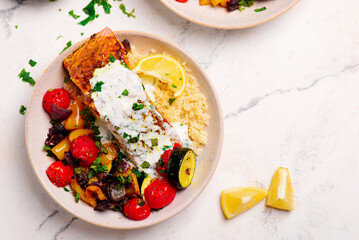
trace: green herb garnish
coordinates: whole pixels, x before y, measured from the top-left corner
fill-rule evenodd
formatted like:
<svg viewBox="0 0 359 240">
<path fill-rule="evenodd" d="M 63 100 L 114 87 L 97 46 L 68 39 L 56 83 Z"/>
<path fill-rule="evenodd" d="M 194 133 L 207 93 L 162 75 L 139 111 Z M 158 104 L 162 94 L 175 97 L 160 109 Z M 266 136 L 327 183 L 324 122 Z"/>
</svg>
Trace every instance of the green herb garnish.
<svg viewBox="0 0 359 240">
<path fill-rule="evenodd" d="M 48 151 L 52 150 L 51 149 L 51 147 L 47 145 L 46 144 L 43 148 L 43 150 Z"/>
<path fill-rule="evenodd" d="M 65 192 L 69 192 L 69 188 L 68 190 L 65 186 L 63 189 Z"/>
<path fill-rule="evenodd" d="M 110 62 L 113 62 L 111 63 L 115 62 L 116 58 L 112 55 L 110 55 L 109 60 L 110 58 Z"/>
<path fill-rule="evenodd" d="M 143 104 L 133 103 L 132 109 L 135 111 L 136 111 L 140 110 L 144 108 L 144 105 Z"/>
<path fill-rule="evenodd" d="M 80 199 L 80 194 L 78 193 L 76 193 L 75 199 L 76 203 L 78 203 Z"/>
<path fill-rule="evenodd" d="M 162 150 L 164 151 L 172 147 L 172 146 L 167 145 L 163 147 Z"/>
<path fill-rule="evenodd" d="M 128 96 L 129 92 L 126 88 L 122 93 L 122 95 L 127 96 Z"/>
<path fill-rule="evenodd" d="M 98 82 L 97 82 L 94 87 L 93 90 L 93 92 L 101 92 L 102 90 L 102 85 L 105 83 L 102 81 Z"/>
<path fill-rule="evenodd" d="M 176 99 L 177 98 L 171 98 L 170 97 L 169 102 L 170 107 L 172 104 Z"/>
<path fill-rule="evenodd" d="M 132 9 L 132 10 L 129 14 L 126 10 L 126 8 L 124 4 L 120 4 L 119 8 L 122 10 L 123 14 L 128 15 L 126 16 L 136 18 L 136 16 L 132 14 L 135 12 L 135 9 Z"/>
<path fill-rule="evenodd" d="M 177 88 L 177 86 L 173 84 L 171 85 L 173 88 Z"/>
<path fill-rule="evenodd" d="M 57 37 L 56 40 L 57 40 L 63 36 L 61 35 Z"/>
<path fill-rule="evenodd" d="M 29 64 L 32 68 L 33 67 L 37 64 L 37 62 L 31 59 L 29 60 Z"/>
<path fill-rule="evenodd" d="M 139 135 L 135 137 L 131 137 L 130 135 L 130 139 L 126 142 L 129 143 L 134 143 L 138 142 L 139 138 Z"/>
<path fill-rule="evenodd" d="M 67 42 L 65 47 L 60 53 L 60 54 L 70 47 L 72 46 L 72 42 L 70 41 L 68 42 Z"/>
<path fill-rule="evenodd" d="M 266 10 L 266 7 L 263 7 L 261 8 L 253 10 L 256 12 L 260 12 Z"/>
<path fill-rule="evenodd" d="M 32 86 L 36 85 L 35 84 L 35 82 L 33 78 L 31 77 L 30 76 L 30 72 L 27 72 L 24 67 L 21 72 L 20 72 L 18 76 L 21 80 L 22 79 L 23 82 L 27 82 Z"/>
<path fill-rule="evenodd" d="M 20 110 L 19 109 L 20 114 L 24 115 L 27 108 L 23 105 L 21 105 Z"/>
<path fill-rule="evenodd" d="M 145 169 L 150 167 L 150 163 L 146 161 L 144 161 L 141 165 L 142 168 L 146 168 Z"/>
<path fill-rule="evenodd" d="M 151 140 L 151 145 L 154 146 L 158 146 L 158 139 L 156 138 L 152 139 Z"/>
<path fill-rule="evenodd" d="M 74 17 L 72 18 L 77 19 L 81 16 L 75 14 L 73 10 L 72 10 L 68 12 L 69 16 Z"/>
</svg>

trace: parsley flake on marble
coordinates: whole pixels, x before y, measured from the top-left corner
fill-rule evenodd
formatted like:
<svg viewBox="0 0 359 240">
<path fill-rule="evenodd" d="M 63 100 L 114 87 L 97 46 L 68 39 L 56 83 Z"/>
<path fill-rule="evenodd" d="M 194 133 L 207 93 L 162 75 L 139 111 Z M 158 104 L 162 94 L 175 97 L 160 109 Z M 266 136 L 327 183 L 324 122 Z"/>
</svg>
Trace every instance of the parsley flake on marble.
<svg viewBox="0 0 359 240">
<path fill-rule="evenodd" d="M 133 14 L 135 11 L 134 7 L 130 13 L 128 13 L 124 4 L 120 4 L 119 8 L 122 10 L 123 14 L 127 15 L 127 17 L 131 17 L 135 18 L 137 17 Z"/>
<path fill-rule="evenodd" d="M 23 82 L 27 82 L 32 86 L 36 85 L 35 84 L 35 83 L 34 79 L 30 76 L 30 72 L 27 72 L 24 67 L 21 72 L 20 72 L 18 76 L 21 80 L 22 79 Z"/>
</svg>

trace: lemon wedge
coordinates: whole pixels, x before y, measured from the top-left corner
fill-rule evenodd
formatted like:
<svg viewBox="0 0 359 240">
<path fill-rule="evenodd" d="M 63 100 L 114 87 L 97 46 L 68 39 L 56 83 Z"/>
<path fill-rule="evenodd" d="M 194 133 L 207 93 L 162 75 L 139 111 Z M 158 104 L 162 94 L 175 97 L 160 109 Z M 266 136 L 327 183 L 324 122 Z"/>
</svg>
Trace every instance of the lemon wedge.
<svg viewBox="0 0 359 240">
<path fill-rule="evenodd" d="M 185 71 L 182 65 L 175 59 L 167 55 L 161 54 L 153 54 L 155 55 L 150 55 L 141 59 L 136 65 L 133 70 L 137 73 L 142 73 L 145 75 L 152 76 L 169 85 L 170 89 L 174 92 L 174 97 L 178 97 L 182 95 L 186 87 L 187 81 Z"/>
<path fill-rule="evenodd" d="M 267 206 L 279 209 L 286 210 L 290 211 L 295 209 L 294 202 L 293 188 L 288 169 L 286 168 L 279 167 L 274 174 L 272 178 L 271 184 L 268 193 L 268 195 L 266 203 Z"/>
<path fill-rule="evenodd" d="M 251 208 L 262 200 L 267 196 L 267 190 L 261 188 L 255 187 L 239 187 L 235 188 L 229 189 L 222 191 L 221 196 L 221 201 L 222 209 L 228 220 Z"/>
</svg>

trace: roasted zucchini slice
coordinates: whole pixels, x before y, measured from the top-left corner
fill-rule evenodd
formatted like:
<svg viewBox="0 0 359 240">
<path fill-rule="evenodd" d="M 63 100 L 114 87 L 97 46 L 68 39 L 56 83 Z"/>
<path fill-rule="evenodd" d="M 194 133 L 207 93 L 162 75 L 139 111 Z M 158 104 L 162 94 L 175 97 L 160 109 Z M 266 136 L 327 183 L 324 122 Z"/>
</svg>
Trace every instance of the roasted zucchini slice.
<svg viewBox="0 0 359 240">
<path fill-rule="evenodd" d="M 195 170 L 196 162 L 196 158 L 195 154 L 192 149 L 179 147 L 179 148 L 174 149 L 169 159 L 168 168 L 168 178 L 171 184 L 175 186 L 179 189 L 183 189 L 187 188 L 190 184 L 192 180 Z"/>
</svg>

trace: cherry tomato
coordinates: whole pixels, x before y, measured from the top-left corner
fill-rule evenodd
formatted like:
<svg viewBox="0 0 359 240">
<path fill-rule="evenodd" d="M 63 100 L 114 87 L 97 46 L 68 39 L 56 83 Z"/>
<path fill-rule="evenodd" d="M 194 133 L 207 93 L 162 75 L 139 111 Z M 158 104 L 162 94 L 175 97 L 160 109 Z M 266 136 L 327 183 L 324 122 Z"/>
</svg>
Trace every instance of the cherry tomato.
<svg viewBox="0 0 359 240">
<path fill-rule="evenodd" d="M 173 150 L 176 148 L 181 147 L 181 144 L 180 144 L 176 142 L 175 143 L 172 149 L 169 149 L 165 151 L 162 155 L 160 160 L 156 163 L 156 170 L 161 176 L 166 177 L 167 175 L 168 162 Z"/>
<path fill-rule="evenodd" d="M 146 201 L 151 208 L 155 209 L 159 209 L 164 207 L 170 204 L 174 199 L 176 195 L 176 191 L 169 183 L 166 179 L 162 178 L 163 179 L 157 179 L 154 181 L 145 189 L 144 194 Z"/>
<path fill-rule="evenodd" d="M 73 174 L 73 170 L 70 165 L 65 165 L 60 161 L 58 161 L 51 164 L 46 171 L 46 173 L 48 177 L 53 184 L 58 187 L 64 187 L 69 184 Z"/>
<path fill-rule="evenodd" d="M 133 220 L 134 220 L 138 221 L 143 220 L 150 216 L 151 210 L 147 203 L 140 199 L 136 197 L 137 198 L 133 198 L 127 201 L 124 206 L 124 212 L 127 217 Z"/>
<path fill-rule="evenodd" d="M 69 107 L 70 103 L 70 94 L 66 90 L 62 88 L 57 88 L 59 89 L 48 90 L 45 94 L 43 98 L 43 102 L 42 104 L 44 109 L 49 113 L 51 113 L 52 112 L 51 107 L 51 103 L 52 103 L 58 107 L 65 109 L 66 109 Z"/>
<path fill-rule="evenodd" d="M 91 137 L 87 136 L 83 136 L 76 138 L 71 144 L 71 152 L 74 158 L 81 160 L 80 161 L 80 165 L 86 167 L 91 166 L 91 165 L 97 157 L 100 150 L 95 144 L 95 142 Z"/>
</svg>

